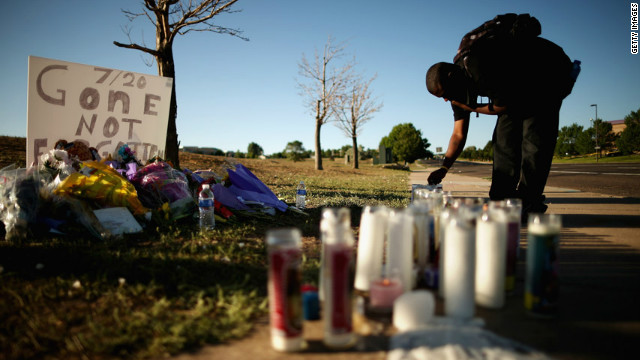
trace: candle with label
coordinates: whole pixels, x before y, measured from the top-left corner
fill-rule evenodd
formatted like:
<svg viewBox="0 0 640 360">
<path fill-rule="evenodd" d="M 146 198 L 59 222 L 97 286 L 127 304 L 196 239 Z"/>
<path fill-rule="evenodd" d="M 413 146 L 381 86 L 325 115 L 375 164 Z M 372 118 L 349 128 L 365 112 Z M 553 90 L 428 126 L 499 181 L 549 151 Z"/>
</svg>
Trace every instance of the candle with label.
<svg viewBox="0 0 640 360">
<path fill-rule="evenodd" d="M 355 344 L 356 338 L 352 325 L 352 313 L 350 276 L 352 257 L 352 249 L 354 241 L 350 225 L 350 213 L 348 208 L 324 208 L 322 214 L 321 225 L 324 256 L 322 266 L 325 270 L 321 273 L 323 277 L 324 297 L 323 315 L 324 333 L 323 341 L 326 346 L 333 348 L 348 348 Z"/>
<path fill-rule="evenodd" d="M 303 318 L 301 291 L 301 263 L 302 259 L 300 230 L 296 229 L 282 229 L 278 230 L 270 230 L 267 234 L 267 239 L 269 262 L 268 289 L 269 297 L 271 340 L 273 348 L 279 351 L 300 351 L 306 346 L 303 337 L 302 316 Z"/>
<path fill-rule="evenodd" d="M 526 259 L 525 294 L 524 300 L 526 309 L 533 315 L 545 317 L 551 317 L 556 314 L 558 302 L 558 252 L 561 227 L 561 215 L 547 214 L 530 214 L 528 221 L 528 239 Z"/>
</svg>

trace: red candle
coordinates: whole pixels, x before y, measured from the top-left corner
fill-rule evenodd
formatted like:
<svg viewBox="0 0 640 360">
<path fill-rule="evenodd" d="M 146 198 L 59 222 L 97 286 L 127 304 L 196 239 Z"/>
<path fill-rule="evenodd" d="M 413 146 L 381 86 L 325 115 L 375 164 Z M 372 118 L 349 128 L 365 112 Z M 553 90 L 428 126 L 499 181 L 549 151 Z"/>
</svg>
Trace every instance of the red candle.
<svg viewBox="0 0 640 360">
<path fill-rule="evenodd" d="M 403 293 L 403 287 L 400 281 L 396 279 L 382 278 L 371 282 L 370 289 L 370 305 L 375 308 L 386 308 L 391 309 L 395 300 Z"/>
</svg>

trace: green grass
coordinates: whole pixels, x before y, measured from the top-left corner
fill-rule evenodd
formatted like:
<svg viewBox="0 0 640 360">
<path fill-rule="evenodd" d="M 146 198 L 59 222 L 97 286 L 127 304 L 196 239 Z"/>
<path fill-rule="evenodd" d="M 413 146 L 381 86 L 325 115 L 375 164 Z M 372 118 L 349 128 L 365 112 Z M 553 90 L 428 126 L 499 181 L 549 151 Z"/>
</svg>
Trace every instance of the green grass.
<svg viewBox="0 0 640 360">
<path fill-rule="evenodd" d="M 340 163 L 325 161 L 325 171 L 315 171 L 311 161 L 292 163 L 285 160 L 242 160 L 244 164 L 287 203 L 294 203 L 295 185 L 304 179 L 308 190 L 306 216 L 289 211 L 274 215 L 237 213 L 234 220 L 218 224 L 214 231 L 200 233 L 193 218 L 176 223 L 159 223 L 145 229 L 144 233 L 104 242 L 82 236 L 66 237 L 38 236 L 22 241 L 0 241 L 0 354 L 7 358 L 62 358 L 66 359 L 155 358 L 245 336 L 256 320 L 267 313 L 266 286 L 267 281 L 264 236 L 268 229 L 276 227 L 299 227 L 303 234 L 305 282 L 317 282 L 320 246 L 318 228 L 322 206 L 351 208 L 353 228 L 357 230 L 362 206 L 380 204 L 403 208 L 409 202 L 408 173 L 361 164 L 361 170 L 353 170 Z M 182 164 L 193 168 L 205 168 L 221 162 L 201 155 Z"/>
<path fill-rule="evenodd" d="M 636 163 L 640 162 L 640 155 L 636 154 L 632 155 L 609 157 L 601 157 L 596 161 L 595 155 L 585 156 L 578 156 L 570 158 L 560 158 L 556 157 L 553 159 L 553 163 L 560 163 L 567 164 L 574 163 L 605 163 Z"/>
</svg>

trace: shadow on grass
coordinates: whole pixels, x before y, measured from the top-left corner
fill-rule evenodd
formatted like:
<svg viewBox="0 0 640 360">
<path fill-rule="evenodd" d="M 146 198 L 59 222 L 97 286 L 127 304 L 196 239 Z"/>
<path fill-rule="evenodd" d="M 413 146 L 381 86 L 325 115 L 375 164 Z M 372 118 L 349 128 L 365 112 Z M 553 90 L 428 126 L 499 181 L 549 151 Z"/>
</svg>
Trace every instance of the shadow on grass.
<svg viewBox="0 0 640 360">
<path fill-rule="evenodd" d="M 123 240 L 107 243 L 74 240 L 67 242 L 13 245 L 5 243 L 0 248 L 0 295 L 2 325 L 0 333 L 11 334 L 0 341 L 0 350 L 11 358 L 93 358 L 97 357 L 132 358 L 155 357 L 246 335 L 251 327 L 251 319 L 264 314 L 267 278 L 264 251 L 262 244 L 248 244 L 242 248 L 230 242 L 221 244 L 201 238 L 191 239 L 176 238 L 157 243 L 139 243 Z"/>
<path fill-rule="evenodd" d="M 227 260 L 215 260 L 212 256 L 182 257 L 178 256 L 174 258 L 161 252 L 151 254 L 138 251 L 132 251 L 107 249 L 99 246 L 60 246 L 52 247 L 19 246 L 21 247 L 5 246 L 0 252 L 0 264 L 5 268 L 3 272 L 15 278 L 30 281 L 58 277 L 75 277 L 116 284 L 121 277 L 129 284 L 148 284 L 153 283 L 161 285 L 165 292 L 164 296 L 171 298 L 180 295 L 180 289 L 188 288 L 204 290 L 217 285 L 230 289 L 242 283 L 259 290 L 262 295 L 266 295 L 266 276 L 264 267 L 239 263 L 233 263 Z M 247 278 L 251 279 L 247 285 Z"/>
</svg>

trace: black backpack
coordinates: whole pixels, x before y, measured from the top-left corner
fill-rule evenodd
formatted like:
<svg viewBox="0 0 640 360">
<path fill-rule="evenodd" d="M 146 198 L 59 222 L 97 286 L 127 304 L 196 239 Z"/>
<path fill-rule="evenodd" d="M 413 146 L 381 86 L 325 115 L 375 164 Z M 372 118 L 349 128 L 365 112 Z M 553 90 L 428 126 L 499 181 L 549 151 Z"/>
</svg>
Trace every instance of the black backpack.
<svg viewBox="0 0 640 360">
<path fill-rule="evenodd" d="M 506 63 L 499 62 L 505 59 L 491 57 L 498 52 L 503 48 L 507 48 L 516 59 L 519 55 L 518 49 L 526 49 L 535 43 L 539 43 L 545 39 L 537 39 L 541 33 L 541 26 L 538 20 L 528 14 L 520 14 L 509 13 L 499 15 L 466 34 L 462 39 L 457 53 L 454 58 L 454 63 L 464 68 L 468 74 L 474 73 L 473 69 L 490 67 L 499 68 Z M 554 44 L 554 48 L 546 47 L 550 58 L 557 59 L 556 69 L 552 70 L 556 85 L 553 91 L 559 99 L 563 99 L 570 94 L 580 71 L 580 61 L 576 60 L 572 63 L 560 47 Z M 525 58 L 519 58 L 518 65 L 524 67 L 530 65 Z M 479 66 L 478 59 L 486 59 Z M 496 79 L 490 78 L 484 80 L 491 81 Z"/>
<path fill-rule="evenodd" d="M 454 58 L 454 64 L 463 59 L 474 51 L 475 48 L 484 42 L 489 41 L 517 41 L 535 38 L 541 34 L 541 26 L 539 21 L 534 17 L 532 17 L 528 14 L 524 14 L 506 13 L 508 14 L 498 15 L 491 20 L 487 21 L 480 26 L 466 34 L 462 39 L 458 50 Z"/>
</svg>

